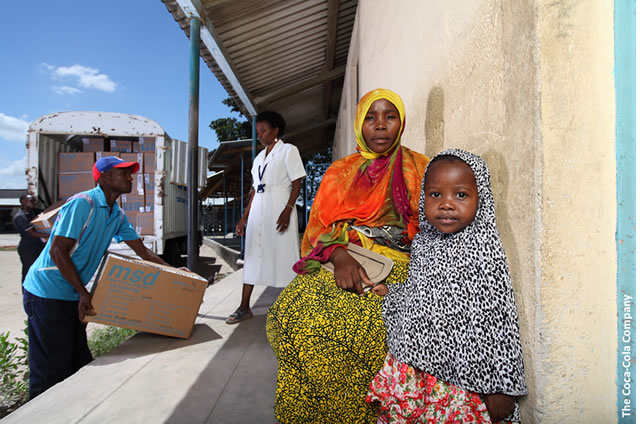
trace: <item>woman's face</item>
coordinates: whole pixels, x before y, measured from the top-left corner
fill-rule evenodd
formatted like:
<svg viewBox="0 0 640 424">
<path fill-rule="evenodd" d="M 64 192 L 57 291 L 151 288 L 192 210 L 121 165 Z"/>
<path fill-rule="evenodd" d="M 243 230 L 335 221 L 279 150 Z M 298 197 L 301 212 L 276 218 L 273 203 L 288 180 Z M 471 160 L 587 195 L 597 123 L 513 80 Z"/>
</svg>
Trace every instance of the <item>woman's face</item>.
<svg viewBox="0 0 640 424">
<path fill-rule="evenodd" d="M 274 143 L 279 132 L 278 127 L 274 128 L 266 121 L 258 121 L 256 124 L 256 130 L 257 136 L 259 140 L 262 145 L 268 146 Z"/>
<path fill-rule="evenodd" d="M 399 112 L 391 102 L 385 99 L 380 99 L 373 102 L 365 116 L 362 128 L 363 137 L 367 145 L 372 152 L 378 153 L 382 153 L 388 150 L 390 146 L 394 143 L 402 124 Z"/>
<path fill-rule="evenodd" d="M 429 167 L 425 184 L 425 200 L 424 209 L 426 219 L 435 227 L 443 233 L 447 234 L 454 233 L 463 229 L 475 219 L 478 205 L 478 192 L 475 177 L 470 167 L 464 162 L 457 160 L 443 160 L 432 163 Z"/>
</svg>

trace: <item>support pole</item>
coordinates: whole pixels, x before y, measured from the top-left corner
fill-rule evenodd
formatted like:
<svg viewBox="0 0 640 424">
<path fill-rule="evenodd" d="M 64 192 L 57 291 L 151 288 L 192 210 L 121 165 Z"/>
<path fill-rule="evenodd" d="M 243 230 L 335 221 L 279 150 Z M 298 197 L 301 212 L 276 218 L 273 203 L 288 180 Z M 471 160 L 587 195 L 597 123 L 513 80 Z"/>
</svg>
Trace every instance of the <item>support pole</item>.
<svg viewBox="0 0 640 424">
<path fill-rule="evenodd" d="M 242 216 L 244 203 L 244 152 L 241 152 L 241 184 L 240 191 L 241 195 L 240 200 L 240 212 L 242 218 Z M 240 245 L 240 249 L 241 253 L 244 252 L 244 236 L 245 235 L 241 236 Z"/>
<path fill-rule="evenodd" d="M 253 115 L 252 118 L 252 164 L 255 159 L 256 155 L 257 147 L 257 141 L 256 120 L 256 115 Z"/>
<path fill-rule="evenodd" d="M 225 238 L 226 239 L 228 231 L 228 225 L 227 218 L 228 211 L 226 183 L 226 176 L 227 175 L 223 174 L 223 183 L 224 205 L 224 219 L 223 238 Z"/>
<path fill-rule="evenodd" d="M 197 232 L 199 228 L 198 219 L 197 202 L 198 176 L 198 134 L 199 112 L 199 79 L 200 21 L 196 18 L 191 18 L 190 23 L 190 84 L 189 107 L 188 144 L 187 166 L 189 170 L 188 179 L 188 190 L 187 201 L 188 213 L 187 222 L 188 226 L 187 239 L 187 266 L 190 270 L 194 270 L 199 253 L 199 241 L 197 236 Z"/>
</svg>

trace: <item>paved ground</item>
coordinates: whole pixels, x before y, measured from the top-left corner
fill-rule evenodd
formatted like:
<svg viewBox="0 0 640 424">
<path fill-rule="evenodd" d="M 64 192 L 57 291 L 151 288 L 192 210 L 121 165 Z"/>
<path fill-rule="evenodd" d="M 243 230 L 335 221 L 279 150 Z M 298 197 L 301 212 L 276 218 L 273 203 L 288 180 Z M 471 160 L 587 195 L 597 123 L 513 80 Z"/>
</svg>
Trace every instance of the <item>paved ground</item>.
<svg viewBox="0 0 640 424">
<path fill-rule="evenodd" d="M 254 318 L 234 326 L 225 325 L 224 320 L 237 306 L 240 300 L 242 271 L 236 271 L 207 289 L 191 338 L 184 340 L 143 333 L 138 334 L 111 352 L 95 360 L 75 374 L 3 419 L 2 423 L 217 423 L 225 424 L 274 423 L 273 410 L 276 361 L 266 339 L 265 328 L 266 312 L 279 293 L 278 289 L 258 287 L 254 290 L 253 303 Z M 14 294 L 13 315 L 9 313 L 11 302 L 4 292 L 13 292 L 11 286 L 2 283 L 0 295 L 3 302 L 2 326 L 14 319 L 20 329 L 21 306 L 16 308 L 15 302 L 19 302 L 19 286 Z M 18 257 L 15 252 L 0 252 L 0 265 L 7 274 L 12 254 Z M 19 282 L 19 263 L 13 265 Z M 209 252 L 205 247 L 200 254 L 205 255 Z M 228 272 L 229 268 L 223 267 L 222 272 Z"/>
<path fill-rule="evenodd" d="M 19 241 L 19 234 L 0 234 L 0 269 L 3 275 L 0 279 L 0 334 L 9 331 L 12 339 L 23 334 L 24 323 L 26 316 L 22 307 L 21 280 L 21 266 L 16 247 Z"/>
</svg>

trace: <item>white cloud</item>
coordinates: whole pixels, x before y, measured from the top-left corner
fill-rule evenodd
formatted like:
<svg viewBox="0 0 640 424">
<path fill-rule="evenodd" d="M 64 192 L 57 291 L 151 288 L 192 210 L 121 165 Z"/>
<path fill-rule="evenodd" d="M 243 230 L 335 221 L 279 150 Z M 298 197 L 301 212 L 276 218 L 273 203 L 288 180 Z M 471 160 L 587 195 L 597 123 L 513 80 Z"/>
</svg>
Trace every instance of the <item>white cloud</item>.
<svg viewBox="0 0 640 424">
<path fill-rule="evenodd" d="M 94 88 L 103 91 L 112 92 L 116 89 L 116 84 L 110 80 L 108 76 L 104 74 L 100 74 L 98 69 L 83 66 L 77 64 L 70 67 L 59 67 L 53 71 L 53 76 L 61 78 L 68 77 L 76 77 L 80 86 L 86 88 Z"/>
<path fill-rule="evenodd" d="M 60 80 L 74 80 L 79 87 L 95 89 L 107 92 L 111 92 L 115 91 L 117 84 L 111 80 L 108 75 L 100 73 L 98 69 L 76 64 L 69 67 L 58 67 L 45 63 L 40 63 L 40 70 L 43 72 L 50 72 L 53 79 Z M 53 89 L 57 94 L 75 94 L 81 91 L 77 88 L 66 85 L 64 86 L 54 86 Z"/>
<path fill-rule="evenodd" d="M 11 141 L 19 141 L 24 142 L 26 139 L 26 134 L 30 123 L 22 119 L 9 116 L 4 114 L 0 112 L 0 138 Z"/>
<path fill-rule="evenodd" d="M 68 94 L 74 94 L 81 93 L 81 90 L 78 89 L 74 87 L 64 86 L 53 86 L 52 88 L 54 92 L 61 95 Z"/>
<path fill-rule="evenodd" d="M 40 64 L 41 72 L 49 71 L 53 71 L 55 68 L 54 66 L 46 63 L 42 63 Z"/>
<path fill-rule="evenodd" d="M 7 189 L 19 189 L 27 187 L 25 172 L 26 166 L 26 156 L 21 159 L 12 161 L 0 169 L 0 188 Z"/>
</svg>

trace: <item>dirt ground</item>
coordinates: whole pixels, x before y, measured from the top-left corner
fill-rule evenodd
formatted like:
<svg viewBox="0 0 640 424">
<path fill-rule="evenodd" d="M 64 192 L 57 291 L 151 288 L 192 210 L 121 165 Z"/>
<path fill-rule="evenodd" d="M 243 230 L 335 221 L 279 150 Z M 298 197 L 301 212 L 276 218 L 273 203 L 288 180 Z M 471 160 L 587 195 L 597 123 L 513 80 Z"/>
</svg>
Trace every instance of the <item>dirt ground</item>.
<svg viewBox="0 0 640 424">
<path fill-rule="evenodd" d="M 0 279 L 0 333 L 10 332 L 11 339 L 22 335 L 26 318 L 22 304 L 21 283 L 21 264 L 16 249 L 19 239 L 19 234 L 0 234 L 0 271 L 4 275 Z M 232 268 L 222 260 L 216 257 L 215 253 L 210 247 L 203 245 L 200 249 L 200 260 L 196 271 L 205 278 L 213 277 L 215 281 L 233 272 Z M 88 333 L 101 325 L 90 323 L 88 327 Z M 212 272 L 217 268 L 215 264 L 222 265 L 215 277 Z"/>
</svg>

